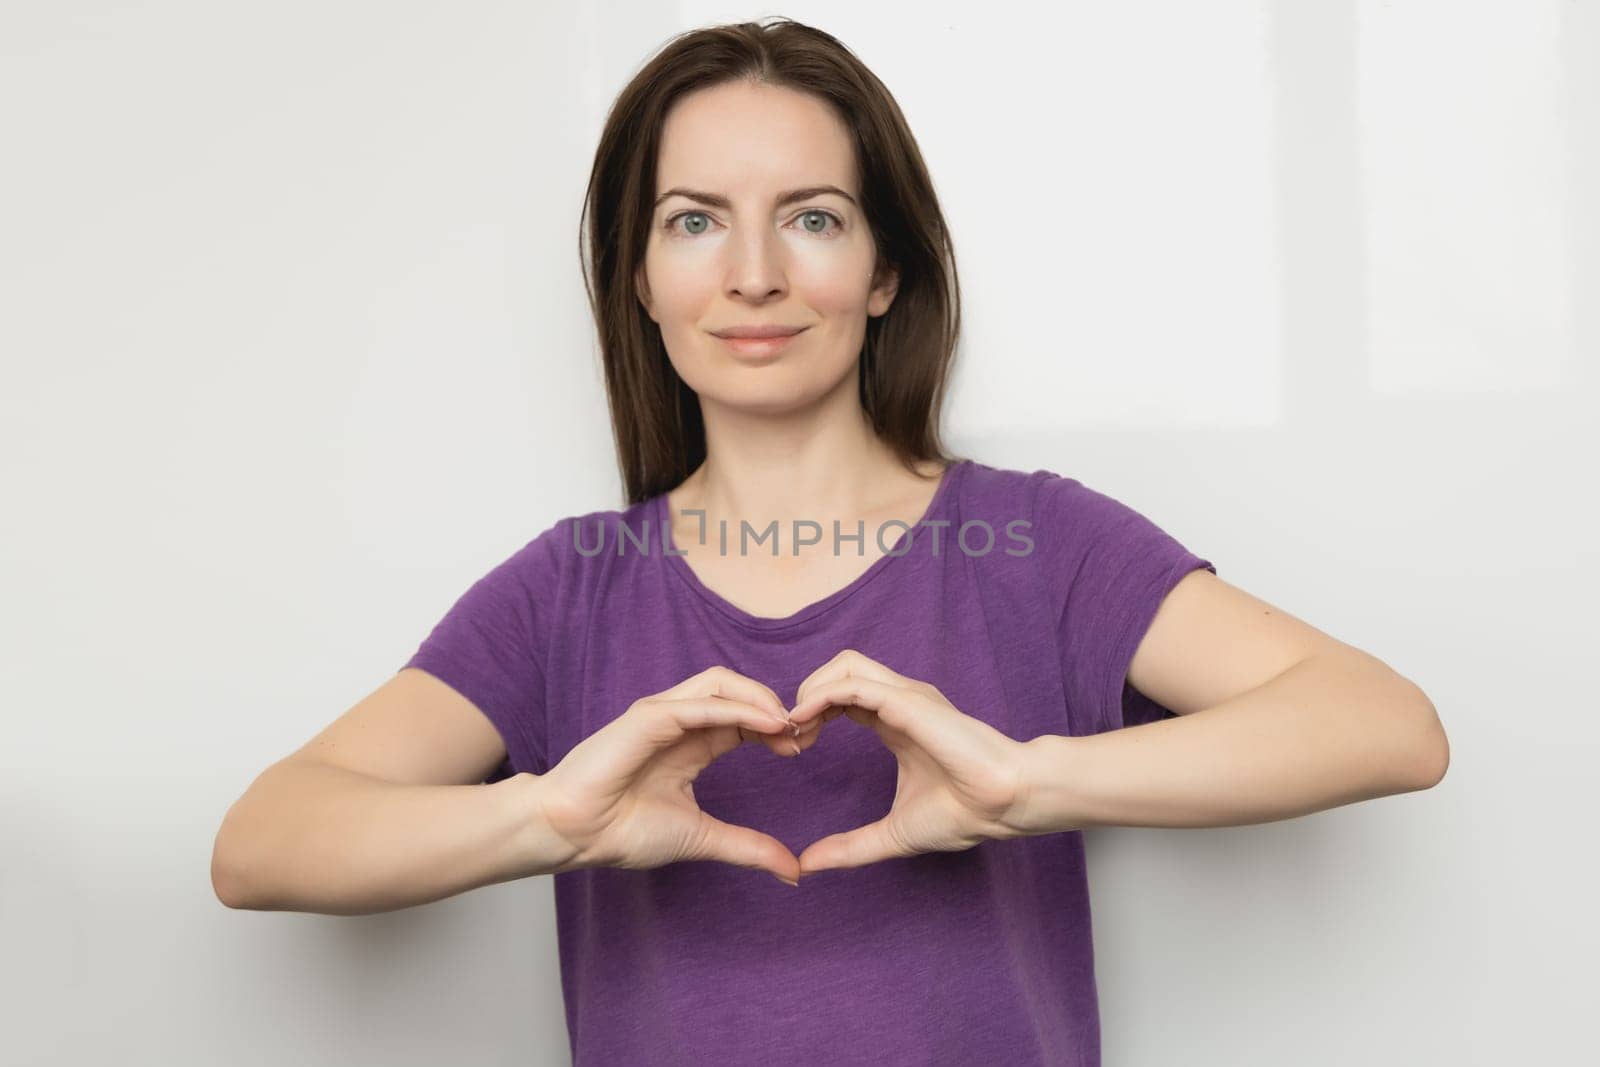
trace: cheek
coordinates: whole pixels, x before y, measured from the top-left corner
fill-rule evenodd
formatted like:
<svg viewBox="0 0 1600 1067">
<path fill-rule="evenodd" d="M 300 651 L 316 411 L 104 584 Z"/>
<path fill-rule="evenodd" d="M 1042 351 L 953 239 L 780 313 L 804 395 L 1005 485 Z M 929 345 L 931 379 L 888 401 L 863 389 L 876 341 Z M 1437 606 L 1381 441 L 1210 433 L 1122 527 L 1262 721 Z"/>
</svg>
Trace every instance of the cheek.
<svg viewBox="0 0 1600 1067">
<path fill-rule="evenodd" d="M 699 317 L 716 291 L 710 282 L 711 273 L 705 270 L 689 269 L 682 262 L 673 262 L 671 257 L 659 257 L 649 262 L 647 277 L 657 319 L 663 323 L 688 317 Z"/>
<path fill-rule="evenodd" d="M 790 279 L 795 292 L 803 298 L 805 303 L 823 314 L 841 314 L 857 312 L 866 305 L 870 295 L 870 262 L 855 254 L 845 255 L 835 252 L 810 256 L 796 256 L 790 270 Z"/>
</svg>

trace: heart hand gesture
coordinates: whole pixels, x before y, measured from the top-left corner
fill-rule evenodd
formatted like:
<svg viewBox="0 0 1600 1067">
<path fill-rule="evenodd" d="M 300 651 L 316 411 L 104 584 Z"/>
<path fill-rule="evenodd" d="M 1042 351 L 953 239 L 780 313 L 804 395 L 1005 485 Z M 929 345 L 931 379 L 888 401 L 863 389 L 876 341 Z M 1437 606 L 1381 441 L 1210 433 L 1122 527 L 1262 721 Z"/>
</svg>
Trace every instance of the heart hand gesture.
<svg viewBox="0 0 1600 1067">
<path fill-rule="evenodd" d="M 899 674 L 855 650 L 845 650 L 811 674 L 799 687 L 790 720 L 800 728 L 801 746 L 807 748 L 822 724 L 842 714 L 872 729 L 897 758 L 897 786 L 890 811 L 875 822 L 813 842 L 799 856 L 801 875 L 934 851 L 962 851 L 987 840 L 1024 836 L 1014 817 L 1026 807 L 1023 744 L 955 708 L 935 686 Z"/>
</svg>

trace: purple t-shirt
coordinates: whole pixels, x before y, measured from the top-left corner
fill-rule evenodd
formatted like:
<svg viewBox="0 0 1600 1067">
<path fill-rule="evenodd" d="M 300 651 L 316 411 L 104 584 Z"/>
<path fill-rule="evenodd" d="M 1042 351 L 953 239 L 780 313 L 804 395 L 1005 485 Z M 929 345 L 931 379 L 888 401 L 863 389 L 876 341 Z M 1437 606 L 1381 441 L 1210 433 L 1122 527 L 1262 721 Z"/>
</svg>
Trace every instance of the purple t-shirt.
<svg viewBox="0 0 1600 1067">
<path fill-rule="evenodd" d="M 540 774 L 638 699 L 718 663 L 763 682 L 790 706 L 802 679 L 842 649 L 854 648 L 902 674 L 934 684 L 959 709 L 1021 742 L 1043 734 L 1085 735 L 1172 715 L 1125 683 L 1127 666 L 1166 594 L 1196 567 L 1216 570 L 1133 509 L 1050 470 L 1016 471 L 964 460 L 950 467 L 917 528 L 888 527 L 882 536 L 894 548 L 847 586 L 784 618 L 755 617 L 711 591 L 680 556 L 663 552 L 667 497 L 560 520 L 471 586 L 405 664 L 433 674 L 472 701 L 499 728 L 509 756 L 490 781 L 518 772 Z M 649 870 L 595 868 L 555 874 L 558 941 L 569 1040 L 575 1065 L 827 1064 L 1098 1065 L 1100 1032 L 1082 832 L 1066 831 L 816 873 L 790 888 L 763 872 L 710 861 L 680 862 Z M 873 821 L 888 811 L 896 787 L 896 760 L 870 729 L 841 716 L 798 757 L 780 758 L 758 744 L 745 744 L 713 762 L 695 782 L 695 796 L 710 815 L 770 833 L 797 855 L 814 840 Z"/>
</svg>

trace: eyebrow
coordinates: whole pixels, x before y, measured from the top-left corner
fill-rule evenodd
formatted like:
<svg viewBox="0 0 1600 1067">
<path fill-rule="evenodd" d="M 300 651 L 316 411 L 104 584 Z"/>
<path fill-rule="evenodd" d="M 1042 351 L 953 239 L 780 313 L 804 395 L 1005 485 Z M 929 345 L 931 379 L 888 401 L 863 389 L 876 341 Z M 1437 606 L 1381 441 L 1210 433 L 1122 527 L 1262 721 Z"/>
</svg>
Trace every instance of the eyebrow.
<svg viewBox="0 0 1600 1067">
<path fill-rule="evenodd" d="M 843 190 L 835 186 L 824 184 L 788 190 L 778 196 L 776 203 L 778 207 L 824 195 L 836 195 L 856 206 L 856 200 Z M 661 203 L 673 196 L 680 196 L 706 205 L 723 209 L 731 209 L 731 203 L 728 198 L 716 194 L 680 187 L 674 187 L 657 198 L 653 207 L 659 207 Z"/>
</svg>

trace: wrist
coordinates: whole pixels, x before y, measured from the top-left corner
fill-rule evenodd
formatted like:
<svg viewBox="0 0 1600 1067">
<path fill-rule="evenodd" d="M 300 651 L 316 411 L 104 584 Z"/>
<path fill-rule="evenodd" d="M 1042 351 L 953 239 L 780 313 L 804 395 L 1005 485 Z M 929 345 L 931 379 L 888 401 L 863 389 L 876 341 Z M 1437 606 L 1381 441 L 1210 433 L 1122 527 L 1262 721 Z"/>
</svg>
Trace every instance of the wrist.
<svg viewBox="0 0 1600 1067">
<path fill-rule="evenodd" d="M 554 874 L 579 868 L 578 850 L 553 829 L 547 809 L 546 801 L 550 784 L 548 777 L 520 771 L 496 785 L 505 789 L 507 801 L 517 828 L 514 838 L 518 866 L 528 874 Z"/>
<path fill-rule="evenodd" d="M 1081 829 L 1083 825 L 1073 787 L 1077 779 L 1076 763 L 1080 752 L 1080 739 L 1065 735 L 1043 734 L 1022 743 L 1022 783 L 1019 798 L 1007 820 L 1019 836 L 1032 836 Z"/>
</svg>

